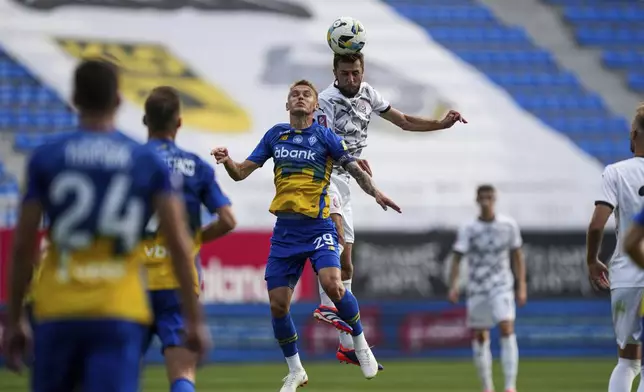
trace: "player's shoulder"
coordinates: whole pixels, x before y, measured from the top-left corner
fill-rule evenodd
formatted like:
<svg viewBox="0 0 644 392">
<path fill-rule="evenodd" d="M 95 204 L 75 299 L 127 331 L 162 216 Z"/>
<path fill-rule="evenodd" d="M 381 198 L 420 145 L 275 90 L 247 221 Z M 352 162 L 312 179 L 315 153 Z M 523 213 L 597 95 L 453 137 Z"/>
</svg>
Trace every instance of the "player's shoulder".
<svg viewBox="0 0 644 392">
<path fill-rule="evenodd" d="M 610 173 L 614 174 L 635 169 L 644 169 L 644 159 L 636 157 L 633 157 L 628 159 L 623 160 L 607 165 L 604 170 L 605 173 Z"/>
<path fill-rule="evenodd" d="M 467 232 L 480 225 L 480 221 L 478 218 L 474 218 L 466 221 L 462 223 L 459 229 L 462 231 Z"/>
<path fill-rule="evenodd" d="M 496 218 L 495 219 L 501 224 L 508 224 L 513 226 L 517 226 L 517 223 L 515 219 L 510 216 L 506 214 L 497 214 Z"/>
<path fill-rule="evenodd" d="M 266 137 L 278 137 L 290 132 L 291 131 L 291 127 L 289 123 L 280 123 L 276 124 L 268 130 L 265 134 Z"/>
</svg>

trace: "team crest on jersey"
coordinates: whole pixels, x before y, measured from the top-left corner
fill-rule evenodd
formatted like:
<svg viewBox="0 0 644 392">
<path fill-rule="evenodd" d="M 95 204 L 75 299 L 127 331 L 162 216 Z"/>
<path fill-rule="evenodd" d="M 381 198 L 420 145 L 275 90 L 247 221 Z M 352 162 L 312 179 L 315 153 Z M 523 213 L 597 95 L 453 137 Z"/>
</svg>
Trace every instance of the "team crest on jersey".
<svg viewBox="0 0 644 392">
<path fill-rule="evenodd" d="M 297 135 L 293 138 L 293 142 L 297 144 L 301 144 L 303 140 L 303 137 L 301 135 Z"/>
<path fill-rule="evenodd" d="M 309 136 L 308 141 L 310 146 L 313 146 L 317 141 L 317 137 L 314 135 L 310 137 Z"/>
<path fill-rule="evenodd" d="M 357 111 L 362 114 L 367 115 L 371 114 L 372 109 L 370 104 L 367 100 L 363 99 L 360 99 L 357 105 Z"/>
<path fill-rule="evenodd" d="M 317 122 L 324 127 L 327 127 L 327 122 L 326 115 L 319 115 L 317 119 L 318 120 Z"/>
</svg>

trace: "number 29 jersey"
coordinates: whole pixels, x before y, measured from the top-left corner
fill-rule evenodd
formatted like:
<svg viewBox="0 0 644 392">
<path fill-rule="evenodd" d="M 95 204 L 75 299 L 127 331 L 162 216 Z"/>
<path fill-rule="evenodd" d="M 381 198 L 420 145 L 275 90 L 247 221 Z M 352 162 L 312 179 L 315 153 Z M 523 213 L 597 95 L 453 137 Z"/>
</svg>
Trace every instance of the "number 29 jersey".
<svg viewBox="0 0 644 392">
<path fill-rule="evenodd" d="M 168 167 L 153 151 L 118 132 L 89 132 L 80 130 L 52 143 L 44 145 L 35 150 L 29 162 L 25 201 L 36 200 L 40 203 L 50 224 L 48 232 L 49 247 L 41 266 L 40 276 L 33 293 L 34 315 L 40 321 L 67 319 L 114 319 L 145 323 L 151 322 L 141 265 L 136 252 L 146 224 L 153 212 L 152 200 L 155 195 L 174 192 Z"/>
</svg>

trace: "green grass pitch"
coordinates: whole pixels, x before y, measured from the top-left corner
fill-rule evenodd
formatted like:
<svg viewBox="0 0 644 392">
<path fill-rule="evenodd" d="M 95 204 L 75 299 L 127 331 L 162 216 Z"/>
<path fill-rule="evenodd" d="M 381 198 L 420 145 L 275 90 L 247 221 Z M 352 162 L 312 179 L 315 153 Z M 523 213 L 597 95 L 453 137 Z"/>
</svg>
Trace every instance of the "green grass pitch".
<svg viewBox="0 0 644 392">
<path fill-rule="evenodd" d="M 375 379 L 367 381 L 362 376 L 358 367 L 331 362 L 315 362 L 305 363 L 309 377 L 309 384 L 301 392 L 347 392 L 351 391 L 388 392 L 400 391 L 411 392 L 478 392 L 480 390 L 474 367 L 470 361 L 434 360 L 432 361 L 392 361 L 384 362 L 385 368 Z M 522 360 L 520 364 L 518 392 L 583 392 L 606 391 L 609 377 L 616 360 L 610 359 L 593 359 L 572 358 L 549 360 Z M 197 390 L 201 392 L 235 392 L 278 391 L 281 386 L 281 378 L 286 375 L 286 364 L 276 364 L 235 365 L 210 365 L 202 368 L 198 375 Z M 146 368 L 143 392 L 168 392 L 168 387 L 163 368 L 157 365 Z M 0 392 L 18 392 L 27 391 L 27 376 L 14 376 L 3 369 L 0 372 Z M 503 391 L 502 375 L 498 360 L 494 365 L 495 383 L 498 391 Z"/>
</svg>

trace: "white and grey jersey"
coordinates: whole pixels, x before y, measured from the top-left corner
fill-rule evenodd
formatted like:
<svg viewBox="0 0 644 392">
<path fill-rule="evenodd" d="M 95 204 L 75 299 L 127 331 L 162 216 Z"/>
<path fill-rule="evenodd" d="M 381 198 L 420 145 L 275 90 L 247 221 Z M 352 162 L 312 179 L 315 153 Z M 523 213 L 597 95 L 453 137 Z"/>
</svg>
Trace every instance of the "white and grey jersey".
<svg viewBox="0 0 644 392">
<path fill-rule="evenodd" d="M 390 104 L 372 87 L 363 81 L 357 94 L 353 97 L 349 98 L 345 96 L 332 84 L 319 94 L 319 104 L 320 108 L 316 113 L 315 117 L 318 123 L 333 130 L 338 135 L 344 139 L 350 154 L 354 157 L 359 157 L 363 149 L 367 144 L 368 127 L 373 113 L 379 114 L 384 113 L 390 109 Z M 342 168 L 334 167 L 337 171 L 342 172 Z"/>
<path fill-rule="evenodd" d="M 513 290 L 514 280 L 510 264 L 510 251 L 520 248 L 522 244 L 522 238 L 517 224 L 512 218 L 505 216 L 497 216 L 493 221 L 485 221 L 477 219 L 466 224 L 460 228 L 453 248 L 454 252 L 461 254 L 466 257 L 469 274 L 467 288 L 468 296 L 481 295 L 495 295 L 496 293 Z"/>
</svg>

